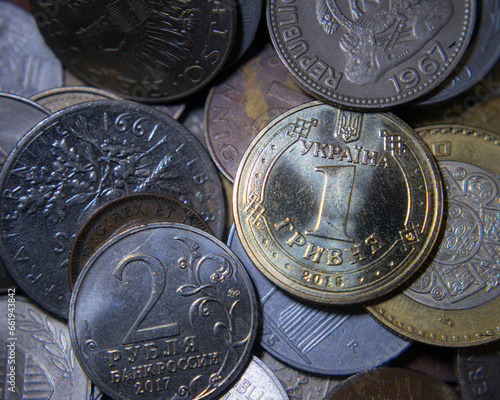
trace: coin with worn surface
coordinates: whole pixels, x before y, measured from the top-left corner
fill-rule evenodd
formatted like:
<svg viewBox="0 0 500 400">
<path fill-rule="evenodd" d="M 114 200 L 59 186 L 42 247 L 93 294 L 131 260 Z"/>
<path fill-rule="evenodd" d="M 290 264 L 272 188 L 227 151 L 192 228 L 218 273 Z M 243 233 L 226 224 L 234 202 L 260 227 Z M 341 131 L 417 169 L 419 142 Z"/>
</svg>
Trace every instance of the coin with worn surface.
<svg viewBox="0 0 500 400">
<path fill-rule="evenodd" d="M 267 123 L 284 112 L 296 106 L 312 100 L 310 96 L 303 93 L 292 80 L 286 69 L 280 61 L 275 51 L 271 45 L 267 45 L 226 79 L 210 90 L 205 107 L 205 137 L 212 157 L 221 171 L 233 183 L 241 159 L 252 140 Z"/>
<path fill-rule="evenodd" d="M 106 202 L 129 193 L 152 192 L 172 196 L 194 208 L 208 224 L 215 235 L 222 236 L 225 222 L 224 198 L 218 173 L 208 154 L 194 137 L 177 121 L 150 107 L 126 101 L 103 100 L 72 106 L 53 114 L 27 134 L 8 158 L 0 175 L 2 217 L 1 255 L 8 271 L 27 295 L 48 310 L 62 317 L 67 317 L 70 294 L 67 265 L 73 237 L 91 214 Z"/>
<path fill-rule="evenodd" d="M 328 375 L 342 375 L 356 373 L 374 368 L 397 356 L 409 346 L 409 342 L 392 333 L 380 324 L 360 307 L 327 307 L 299 301 L 278 289 L 258 271 L 246 254 L 233 227 L 227 243 L 242 262 L 254 282 L 261 305 L 261 346 L 274 356 L 299 370 Z"/>
<path fill-rule="evenodd" d="M 439 85 L 451 72 L 465 52 L 473 30 L 475 15 L 475 1 L 441 0 L 400 1 L 392 0 L 365 2 L 342 0 L 318 0 L 307 2 L 295 0 L 269 0 L 267 10 L 268 28 L 274 45 L 283 62 L 303 88 L 319 99 L 343 107 L 361 109 L 381 109 L 402 104 L 416 99 Z"/>
<path fill-rule="evenodd" d="M 210 229 L 205 221 L 189 206 L 171 197 L 153 193 L 137 193 L 124 196 L 105 204 L 86 220 L 76 236 L 71 249 L 68 263 L 70 286 L 73 288 L 77 278 L 87 262 L 97 249 L 113 236 L 136 225 L 141 225 L 153 222 L 160 222 L 165 221 L 176 222 L 193 226 L 206 232 L 211 233 Z"/>
<path fill-rule="evenodd" d="M 2 383 L 0 389 L 1 399 L 43 399 L 60 400 L 67 399 L 70 392 L 72 400 L 92 400 L 91 393 L 91 383 L 76 359 L 71 343 L 67 325 L 38 307 L 33 303 L 14 292 L 9 291 L 9 295 L 0 297 L 0 333 L 1 337 L 0 360 L 2 367 Z"/>
<path fill-rule="evenodd" d="M 370 304 L 367 309 L 383 323 L 400 334 L 421 342 L 443 346 L 460 347 L 483 344 L 500 338 L 500 304 L 499 287 L 500 279 L 499 226 L 500 204 L 498 176 L 500 172 L 500 140 L 495 134 L 472 127 L 456 125 L 437 125 L 416 130 L 432 150 L 439 163 L 445 183 L 446 204 L 445 219 L 435 253 L 427 261 L 428 266 L 415 277 L 404 291 Z M 463 161 L 470 160 L 470 164 Z"/>
<path fill-rule="evenodd" d="M 61 62 L 47 45 L 38 30 L 32 15 L 21 8 L 6 1 L 0 1 L 0 91 L 28 97 L 40 91 L 63 85 L 63 74 Z"/>
<path fill-rule="evenodd" d="M 289 397 L 278 379 L 266 364 L 254 355 L 252 359 L 237 381 L 228 392 L 218 399 L 223 400 L 247 400 L 251 399 L 268 400 L 289 400 Z"/>
<path fill-rule="evenodd" d="M 48 44 L 74 74 L 93 86 L 109 89 L 131 99 L 150 103 L 175 100 L 194 93 L 209 82 L 221 69 L 229 54 L 235 34 L 236 13 L 234 0 L 221 0 L 213 1 L 193 0 L 187 2 L 182 0 L 164 1 L 152 0 L 103 2 L 97 1 L 62 2 L 55 0 L 41 1 L 31 0 L 31 8 L 36 21 Z"/>
<path fill-rule="evenodd" d="M 460 350 L 458 358 L 458 368 L 460 379 L 461 394 L 464 400 L 497 400 L 500 390 L 500 384 L 498 370 L 500 363 L 500 343 L 499 341 L 482 346 L 472 347 Z"/>
<path fill-rule="evenodd" d="M 331 391 L 332 389 L 343 381 L 342 377 L 336 377 L 324 375 L 318 375 L 299 370 L 284 364 L 265 351 L 261 356 L 262 361 L 267 365 L 280 381 L 284 387 L 288 395 L 289 399 L 306 400 L 323 400 L 325 395 Z"/>
<path fill-rule="evenodd" d="M 306 300 L 330 304 L 345 304 L 356 303 L 379 296 L 399 286 L 418 269 L 428 254 L 436 238 L 442 215 L 442 192 L 438 171 L 429 151 L 413 130 L 392 114 L 367 114 L 344 111 L 316 101 L 295 108 L 269 123 L 254 141 L 242 160 L 235 183 L 233 206 L 236 230 L 250 259 L 265 276 L 285 291 Z"/>
<path fill-rule="evenodd" d="M 244 367 L 249 358 L 257 327 L 257 304 L 250 280 L 239 260 L 230 249 L 212 235 L 190 226 L 165 222 L 145 225 L 131 229 L 111 239 L 95 253 L 78 278 L 71 300 L 69 323 L 71 339 L 79 362 L 95 384 L 104 392 L 116 399 L 154 399 L 160 397 L 166 399 L 214 399 L 231 384 Z"/>
<path fill-rule="evenodd" d="M 420 372 L 414 371 L 410 369 L 388 368 L 380 368 L 360 374 L 348 379 L 343 383 L 335 388 L 324 400 L 343 400 L 347 399 L 358 400 L 369 400 L 377 398 L 384 399 L 422 399 L 445 400 L 460 400 L 460 398 L 453 388 L 441 381 Z"/>
</svg>

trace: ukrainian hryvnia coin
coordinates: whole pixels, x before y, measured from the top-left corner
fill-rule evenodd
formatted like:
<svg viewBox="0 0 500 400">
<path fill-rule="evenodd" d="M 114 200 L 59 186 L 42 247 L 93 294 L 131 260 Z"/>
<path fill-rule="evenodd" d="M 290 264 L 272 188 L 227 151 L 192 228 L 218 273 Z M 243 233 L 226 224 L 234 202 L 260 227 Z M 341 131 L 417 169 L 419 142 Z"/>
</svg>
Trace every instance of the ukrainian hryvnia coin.
<svg viewBox="0 0 500 400">
<path fill-rule="evenodd" d="M 424 343 L 456 347 L 476 345 L 500 339 L 500 198 L 499 194 L 500 182 L 500 144 L 499 137 L 478 128 L 456 125 L 436 125 L 416 130 L 432 150 L 438 162 L 444 182 L 445 202 L 442 231 L 436 244 L 436 249 L 426 263 L 426 268 L 410 281 L 404 291 L 369 305 L 368 310 L 387 326 L 401 334 Z"/>
<path fill-rule="evenodd" d="M 427 147 L 407 125 L 391 114 L 368 114 L 345 111 L 317 102 L 312 102 L 290 110 L 267 125 L 247 150 L 238 171 L 233 202 L 235 225 L 243 247 L 253 262 L 264 275 L 285 291 L 307 300 L 330 304 L 355 303 L 379 296 L 403 283 L 423 262 L 436 238 L 442 215 L 442 192 L 437 168 Z"/>
<path fill-rule="evenodd" d="M 195 209 L 208 224 L 216 235 L 222 235 L 225 220 L 224 200 L 220 180 L 216 169 L 208 154 L 194 137 L 178 122 L 163 113 L 145 105 L 125 101 L 103 100 L 71 106 L 51 115 L 27 134 L 10 154 L 0 175 L 2 217 L 1 222 L 0 253 L 5 266 L 24 292 L 43 307 L 61 317 L 67 317 L 70 293 L 68 278 L 68 257 L 74 236 L 92 213 L 106 203 L 127 194 L 146 192 L 159 193 L 174 197 Z"/>
<path fill-rule="evenodd" d="M 232 384 L 248 360 L 255 336 L 257 324 L 257 304 L 250 280 L 243 266 L 231 250 L 212 235 L 186 225 L 165 222 L 145 225 L 131 229 L 111 239 L 91 258 L 78 278 L 71 300 L 69 323 L 73 348 L 82 367 L 100 389 L 115 399 L 164 399 L 168 400 L 220 398 L 221 392 Z"/>
<path fill-rule="evenodd" d="M 317 98 L 346 108 L 380 109 L 402 104 L 415 99 L 433 89 L 449 75 L 462 57 L 470 40 L 474 23 L 476 2 L 472 0 L 391 0 L 373 1 L 341 0 L 269 0 L 267 11 L 268 26 L 273 43 L 281 59 L 302 87 Z"/>
<path fill-rule="evenodd" d="M 109 89 L 131 99 L 150 102 L 167 101 L 181 98 L 193 93 L 209 82 L 223 66 L 229 54 L 235 36 L 236 9 L 234 0 L 218 0 L 214 1 L 198 0 L 173 0 L 169 1 L 153 0 L 128 0 L 106 1 L 86 0 L 80 1 L 30 0 L 32 11 L 39 28 L 48 44 L 74 74 L 93 86 Z"/>
</svg>

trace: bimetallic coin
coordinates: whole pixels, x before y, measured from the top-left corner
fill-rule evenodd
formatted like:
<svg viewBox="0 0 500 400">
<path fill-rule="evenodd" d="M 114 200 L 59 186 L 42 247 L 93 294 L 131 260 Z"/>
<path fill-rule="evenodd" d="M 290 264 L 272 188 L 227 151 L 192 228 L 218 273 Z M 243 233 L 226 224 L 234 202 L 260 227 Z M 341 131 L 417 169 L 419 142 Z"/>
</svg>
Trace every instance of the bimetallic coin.
<svg viewBox="0 0 500 400">
<path fill-rule="evenodd" d="M 121 197 L 106 204 L 99 209 L 91 216 L 87 220 L 81 228 L 75 238 L 69 255 L 68 268 L 70 287 L 73 288 L 79 274 L 83 269 L 86 263 L 99 247 L 116 234 L 137 225 L 142 225 L 153 222 L 161 222 L 165 221 L 176 222 L 193 226 L 206 232 L 211 233 L 210 229 L 205 221 L 190 207 L 172 197 L 151 193 L 137 193 Z"/>
<path fill-rule="evenodd" d="M 0 391 L 2 399 L 43 399 L 60 400 L 67 399 L 70 392 L 72 400 L 94 400 L 91 396 L 91 383 L 77 361 L 71 343 L 67 325 L 63 323 L 18 294 L 10 289 L 8 295 L 0 297 L 0 345 L 0 360 L 2 367 L 2 381 Z"/>
<path fill-rule="evenodd" d="M 242 160 L 235 183 L 233 206 L 236 230 L 250 259 L 265 276 L 284 291 L 306 300 L 329 304 L 352 304 L 379 296 L 399 286 L 417 270 L 428 255 L 437 236 L 442 214 L 442 190 L 437 168 L 428 149 L 411 128 L 391 114 L 367 114 L 344 111 L 316 102 L 294 108 L 268 124 L 253 142 Z"/>
<path fill-rule="evenodd" d="M 21 8 L 6 1 L 0 1 L 0 91 L 28 97 L 38 92 L 51 88 L 61 86 L 63 82 L 63 74 L 61 62 L 47 45 L 38 30 L 32 15 Z"/>
<path fill-rule="evenodd" d="M 236 8 L 233 0 L 219 0 L 215 2 L 199 0 L 184 1 L 176 0 L 166 2 L 155 0 L 144 0 L 132 1 L 120 0 L 112 2 L 84 1 L 61 3 L 55 0 L 44 2 L 31 0 L 31 8 L 36 21 L 48 44 L 74 74 L 93 86 L 109 89 L 127 98 L 150 103 L 175 100 L 192 94 L 208 83 L 220 71 L 228 56 L 234 39 L 236 19 Z"/>
<path fill-rule="evenodd" d="M 432 150 L 441 168 L 446 193 L 445 222 L 434 253 L 427 262 L 428 266 L 417 275 L 403 292 L 370 304 L 367 309 L 383 323 L 400 334 L 421 342 L 443 346 L 460 347 L 483 344 L 500 338 L 500 251 L 500 239 L 498 235 L 500 209 L 499 182 L 500 167 L 498 161 L 500 154 L 500 143 L 494 134 L 476 128 L 458 125 L 436 125 L 416 130 Z"/>
<path fill-rule="evenodd" d="M 221 236 L 224 230 L 225 216 L 223 193 L 217 170 L 207 153 L 193 136 L 177 121 L 150 107 L 126 101 L 103 100 L 72 106 L 51 115 L 26 135 L 9 157 L 0 175 L 0 185 L 3 195 L 1 201 L 3 216 L 2 220 L 1 255 L 7 269 L 24 292 L 43 307 L 61 317 L 67 317 L 70 293 L 68 278 L 68 256 L 74 236 L 92 213 L 107 202 L 127 194 L 146 192 L 159 193 L 174 197 L 195 209 L 209 225 L 214 234 Z"/>
<path fill-rule="evenodd" d="M 482 346 L 472 347 L 460 350 L 458 358 L 458 369 L 460 377 L 460 381 L 461 393 L 464 400 L 496 400 L 500 391 L 500 384 L 498 372 L 498 367 L 500 364 L 500 343 L 499 341 Z"/>
<path fill-rule="evenodd" d="M 312 98 L 301 91 L 293 81 L 271 45 L 267 45 L 226 79 L 211 89 L 206 102 L 205 111 L 205 137 L 212 157 L 221 171 L 229 180 L 233 183 L 241 158 L 253 139 L 267 123 L 289 109 L 312 100 Z"/>
<path fill-rule="evenodd" d="M 228 393 L 223 395 L 219 400 L 246 400 L 250 399 L 269 400 L 290 400 L 286 392 L 278 379 L 265 363 L 256 357 L 254 355 L 251 361 L 246 368 L 241 376 Z"/>
<path fill-rule="evenodd" d="M 378 398 L 383 399 L 422 399 L 445 400 L 460 400 L 460 398 L 453 388 L 442 382 L 425 374 L 409 369 L 387 368 L 380 368 L 360 374 L 348 379 L 343 383 L 336 387 L 324 400 L 342 400 L 346 399 L 359 400 L 365 400 Z"/>
<path fill-rule="evenodd" d="M 409 342 L 392 333 L 380 324 L 360 307 L 327 307 L 299 301 L 278 289 L 258 271 L 246 254 L 233 227 L 227 243 L 242 262 L 253 281 L 261 304 L 261 346 L 275 357 L 299 370 L 328 375 L 345 375 L 359 372 L 374 368 L 397 356 L 409 346 Z"/>
<path fill-rule="evenodd" d="M 361 2 L 344 0 L 317 0 L 308 2 L 293 0 L 269 0 L 267 8 L 268 27 L 273 44 L 283 62 L 303 88 L 319 99 L 343 107 L 355 109 L 381 109 L 402 104 L 416 99 L 439 85 L 454 69 L 463 55 L 470 40 L 474 24 L 476 2 L 471 0 L 438 0 Z"/>
<path fill-rule="evenodd" d="M 167 399 L 214 399 L 232 384 L 248 360 L 257 329 L 257 304 L 250 280 L 240 262 L 230 249 L 213 236 L 190 226 L 164 222 L 133 228 L 111 239 L 91 258 L 78 278 L 71 300 L 69 323 L 71 340 L 81 366 L 100 389 L 115 399 L 155 399 L 159 397 Z"/>
</svg>

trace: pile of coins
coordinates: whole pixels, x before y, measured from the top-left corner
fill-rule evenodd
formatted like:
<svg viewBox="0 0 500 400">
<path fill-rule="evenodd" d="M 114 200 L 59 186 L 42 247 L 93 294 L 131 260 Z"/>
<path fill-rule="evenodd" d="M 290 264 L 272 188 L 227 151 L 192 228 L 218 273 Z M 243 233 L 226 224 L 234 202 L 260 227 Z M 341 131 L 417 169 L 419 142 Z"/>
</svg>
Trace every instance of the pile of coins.
<svg viewBox="0 0 500 400">
<path fill-rule="evenodd" d="M 2 357 L 2 398 L 220 400 L 266 400 L 411 399 L 496 399 L 496 369 L 500 364 L 500 132 L 498 126 L 500 3 L 470 0 L 161 0 L 35 0 L 0 2 L 0 136 Z"/>
</svg>

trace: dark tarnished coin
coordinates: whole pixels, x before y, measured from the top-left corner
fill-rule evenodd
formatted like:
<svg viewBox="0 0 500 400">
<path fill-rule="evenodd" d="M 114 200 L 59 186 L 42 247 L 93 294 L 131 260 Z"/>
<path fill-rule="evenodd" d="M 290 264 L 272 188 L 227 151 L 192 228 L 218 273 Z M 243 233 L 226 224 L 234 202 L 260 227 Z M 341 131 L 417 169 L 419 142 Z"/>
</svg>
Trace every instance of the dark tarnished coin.
<svg viewBox="0 0 500 400">
<path fill-rule="evenodd" d="M 280 360 L 300 370 L 328 375 L 343 375 L 361 372 L 378 366 L 397 356 L 409 346 L 409 341 L 396 336 L 380 324 L 359 306 L 343 307 L 327 307 L 299 301 L 285 294 L 262 275 L 247 256 L 233 227 L 227 243 L 242 262 L 253 281 L 261 304 L 261 346 Z"/>
<path fill-rule="evenodd" d="M 168 2 L 157 0 L 78 1 L 68 2 L 31 0 L 32 11 L 39 28 L 49 45 L 73 73 L 93 86 L 109 89 L 131 99 L 153 103 L 178 99 L 193 93 L 208 83 L 218 72 L 226 61 L 234 39 L 236 19 L 236 9 L 234 0 L 205 1 L 201 0 L 173 0 Z"/>
<path fill-rule="evenodd" d="M 67 267 L 69 251 L 75 234 L 91 214 L 107 202 L 129 193 L 152 192 L 172 196 L 194 208 L 209 225 L 213 233 L 220 237 L 224 231 L 225 216 L 223 192 L 217 170 L 207 153 L 195 138 L 177 121 L 150 107 L 131 102 L 106 100 L 86 103 L 70 107 L 53 114 L 27 134 L 8 158 L 0 175 L 2 217 L 1 226 L 1 256 L 9 272 L 26 294 L 46 309 L 62 317 L 67 317 L 70 292 Z"/>
<path fill-rule="evenodd" d="M 380 368 L 360 374 L 348 379 L 343 383 L 335 388 L 324 400 L 365 400 L 378 398 L 395 400 L 398 399 L 407 399 L 460 400 L 460 398 L 453 388 L 441 381 L 420 372 L 414 371 L 410 369 L 386 368 Z"/>
<path fill-rule="evenodd" d="M 254 355 L 251 361 L 246 368 L 238 380 L 233 386 L 230 391 L 218 399 L 223 400 L 247 400 L 251 399 L 266 400 L 289 400 L 287 393 L 278 379 L 266 364 Z"/>
<path fill-rule="evenodd" d="M 460 378 L 461 393 L 464 400 L 497 400 L 500 390 L 500 383 L 498 370 L 500 363 L 500 341 L 481 346 L 476 346 L 460 350 L 458 360 L 458 367 Z"/>
<path fill-rule="evenodd" d="M 243 246 L 252 261 L 264 275 L 283 290 L 303 299 L 326 304 L 351 304 L 379 296 L 399 286 L 417 270 L 428 255 L 437 236 L 442 214 L 442 191 L 438 171 L 430 152 L 413 130 L 392 114 L 367 114 L 345 111 L 317 102 L 313 102 L 292 109 L 268 124 L 251 144 L 240 165 L 235 183 L 233 203 L 235 226 Z"/>
<path fill-rule="evenodd" d="M 2 379 L 0 393 L 2 399 L 24 399 L 77 400 L 94 400 L 91 396 L 91 382 L 77 361 L 71 344 L 68 326 L 16 293 L 10 290 L 8 295 L 0 297 L 0 361 L 2 366 L 0 375 Z"/>
<path fill-rule="evenodd" d="M 135 226 L 155 222 L 161 222 L 165 221 L 176 222 L 193 226 L 206 232 L 211 233 L 210 229 L 205 221 L 190 207 L 174 198 L 153 193 L 137 193 L 124 196 L 107 203 L 90 216 L 78 232 L 71 248 L 68 264 L 70 287 L 73 288 L 77 278 L 87 262 L 97 249 L 113 236 L 125 230 Z"/>
<path fill-rule="evenodd" d="M 309 96 L 303 93 L 292 80 L 286 69 L 280 61 L 271 45 L 267 45 L 252 58 L 241 66 L 230 76 L 211 89 L 207 99 L 205 110 L 205 137 L 212 157 L 223 174 L 233 183 L 240 160 L 253 139 L 267 123 L 289 109 L 313 99 Z"/>
<path fill-rule="evenodd" d="M 173 223 L 155 223 L 131 229 L 111 239 L 91 258 L 78 278 L 71 300 L 69 323 L 72 343 L 79 361 L 86 372 L 101 390 L 116 399 L 214 399 L 231 384 L 246 364 L 255 338 L 257 323 L 257 304 L 250 280 L 239 260 L 228 247 L 211 235 L 190 226 Z"/>
<path fill-rule="evenodd" d="M 61 62 L 47 45 L 38 30 L 32 15 L 21 8 L 6 1 L 0 1 L 0 91 L 28 97 L 40 91 L 55 87 L 61 86 L 63 82 L 63 74 Z"/>
<path fill-rule="evenodd" d="M 412 101 L 433 89 L 445 79 L 457 65 L 464 53 L 470 40 L 474 24 L 476 2 L 472 0 L 421 0 L 411 1 L 393 0 L 371 1 L 325 0 L 304 1 L 296 0 L 269 0 L 267 10 L 268 26 L 272 41 L 281 59 L 303 88 L 321 100 L 343 107 L 360 109 L 382 109 Z"/>
</svg>

